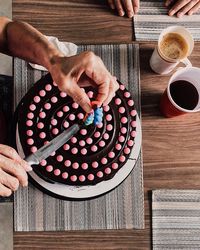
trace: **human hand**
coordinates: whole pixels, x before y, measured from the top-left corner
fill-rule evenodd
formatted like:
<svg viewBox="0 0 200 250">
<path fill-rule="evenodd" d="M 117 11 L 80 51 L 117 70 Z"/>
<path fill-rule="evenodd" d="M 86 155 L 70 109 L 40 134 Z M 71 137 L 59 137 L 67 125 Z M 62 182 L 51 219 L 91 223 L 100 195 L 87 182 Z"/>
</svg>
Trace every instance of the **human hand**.
<svg viewBox="0 0 200 250">
<path fill-rule="evenodd" d="M 191 15 L 196 12 L 200 9 L 200 0 L 180 0 L 176 1 L 172 0 L 166 0 L 165 3 L 165 4 L 167 7 L 170 6 L 169 13 L 168 11 L 169 16 L 173 16 L 175 14 L 178 16 L 176 17 L 181 17 L 186 14 Z"/>
<path fill-rule="evenodd" d="M 0 144 L 0 196 L 10 196 L 12 192 L 17 190 L 20 183 L 23 187 L 28 185 L 28 179 L 26 171 L 31 171 L 32 169 L 30 165 L 28 165 L 28 163 L 21 159 L 17 152 L 12 148 L 8 146 Z"/>
<path fill-rule="evenodd" d="M 57 56 L 52 59 L 52 65 L 49 69 L 53 79 L 57 84 L 60 90 L 66 92 L 76 102 L 88 113 L 91 111 L 90 99 L 87 95 L 81 88 L 90 85 L 97 88 L 98 92 L 97 96 L 95 100 L 99 101 L 100 105 L 104 104 L 105 105 L 109 103 L 115 94 L 115 92 L 119 87 L 115 77 L 110 74 L 106 68 L 102 60 L 92 52 L 87 51 L 71 57 L 67 57 Z"/>
<path fill-rule="evenodd" d="M 118 13 L 120 16 L 124 16 L 126 14 L 130 18 L 132 18 L 135 13 L 136 15 L 139 9 L 139 0 L 108 0 L 109 6 L 110 4 L 111 9 L 117 9 Z"/>
</svg>

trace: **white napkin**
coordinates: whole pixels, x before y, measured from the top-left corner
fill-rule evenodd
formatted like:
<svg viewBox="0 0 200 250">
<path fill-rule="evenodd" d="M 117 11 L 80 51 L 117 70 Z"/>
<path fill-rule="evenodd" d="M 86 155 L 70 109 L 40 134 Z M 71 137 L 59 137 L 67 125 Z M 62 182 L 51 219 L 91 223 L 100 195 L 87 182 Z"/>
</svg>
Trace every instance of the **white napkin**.
<svg viewBox="0 0 200 250">
<path fill-rule="evenodd" d="M 75 55 L 77 52 L 77 50 L 78 46 L 72 43 L 68 42 L 62 42 L 58 40 L 58 38 L 51 36 L 45 36 L 48 40 L 50 42 L 61 52 L 66 56 L 68 57 L 71 56 Z M 43 71 L 47 71 L 47 69 L 46 68 L 42 66 L 37 64 L 29 63 L 31 66 L 32 67 L 35 69 Z"/>
</svg>

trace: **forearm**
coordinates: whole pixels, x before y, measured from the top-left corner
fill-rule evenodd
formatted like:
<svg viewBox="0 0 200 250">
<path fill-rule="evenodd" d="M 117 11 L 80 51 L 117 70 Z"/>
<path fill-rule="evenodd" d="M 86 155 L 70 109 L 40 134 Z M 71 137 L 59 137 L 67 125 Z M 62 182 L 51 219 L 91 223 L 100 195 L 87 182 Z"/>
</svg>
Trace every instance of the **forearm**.
<svg viewBox="0 0 200 250">
<path fill-rule="evenodd" d="M 50 69 L 52 62 L 53 58 L 57 56 L 63 56 L 51 43 L 49 43 L 45 36 L 28 24 L 26 23 L 14 21 L 8 21 L 5 25 L 3 32 L 2 44 L 1 49 L 4 53 L 21 58 L 28 61 L 43 65 L 45 68 Z"/>
</svg>

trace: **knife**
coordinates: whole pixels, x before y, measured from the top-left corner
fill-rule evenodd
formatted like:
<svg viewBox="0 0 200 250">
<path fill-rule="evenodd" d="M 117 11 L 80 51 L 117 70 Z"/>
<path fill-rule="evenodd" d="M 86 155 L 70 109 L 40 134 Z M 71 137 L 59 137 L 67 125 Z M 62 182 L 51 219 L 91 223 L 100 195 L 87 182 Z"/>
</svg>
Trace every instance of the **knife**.
<svg viewBox="0 0 200 250">
<path fill-rule="evenodd" d="M 45 159 L 58 149 L 65 143 L 75 134 L 78 132 L 81 126 L 81 124 L 74 124 L 69 128 L 56 137 L 47 144 L 43 146 L 34 153 L 26 157 L 25 158 L 24 160 L 28 162 L 31 165 L 38 165 L 41 161 Z"/>
</svg>

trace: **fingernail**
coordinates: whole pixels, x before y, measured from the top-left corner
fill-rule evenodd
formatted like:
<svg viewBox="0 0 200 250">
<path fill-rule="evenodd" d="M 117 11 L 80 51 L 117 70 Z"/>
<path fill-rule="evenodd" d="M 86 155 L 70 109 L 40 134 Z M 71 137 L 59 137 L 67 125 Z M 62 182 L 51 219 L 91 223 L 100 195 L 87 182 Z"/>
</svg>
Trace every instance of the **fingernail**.
<svg viewBox="0 0 200 250">
<path fill-rule="evenodd" d="M 169 11 L 169 16 L 173 16 L 175 13 L 175 11 Z"/>
<path fill-rule="evenodd" d="M 128 13 L 128 17 L 131 18 L 133 17 L 133 12 L 129 11 Z"/>
<path fill-rule="evenodd" d="M 189 16 L 193 14 L 193 11 L 189 11 L 188 14 Z"/>
<path fill-rule="evenodd" d="M 28 171 L 28 172 L 33 170 L 31 166 L 27 164 L 26 165 L 26 171 Z"/>
<path fill-rule="evenodd" d="M 120 16 L 124 16 L 125 12 L 124 14 L 124 11 L 120 11 L 119 14 Z"/>
<path fill-rule="evenodd" d="M 180 12 L 178 13 L 177 14 L 178 19 L 179 18 L 183 16 L 183 14 L 184 13 Z"/>
<path fill-rule="evenodd" d="M 28 186 L 28 181 L 27 182 L 23 183 L 23 185 L 21 186 L 26 187 Z"/>
</svg>

